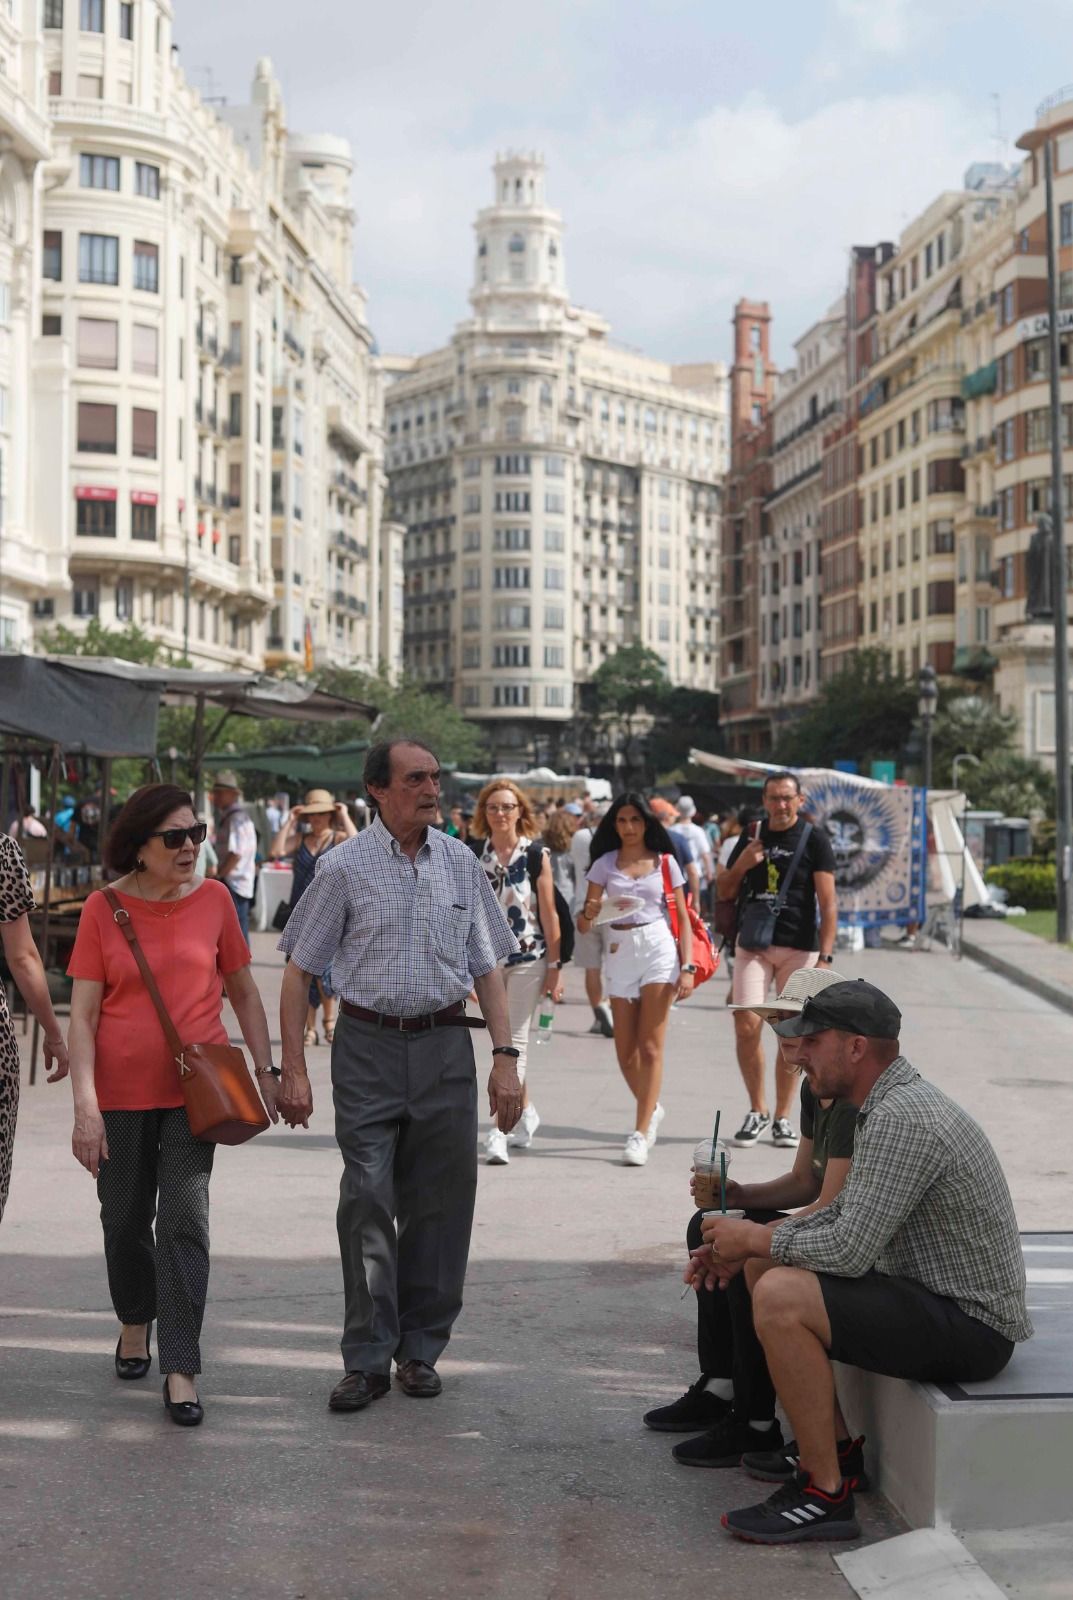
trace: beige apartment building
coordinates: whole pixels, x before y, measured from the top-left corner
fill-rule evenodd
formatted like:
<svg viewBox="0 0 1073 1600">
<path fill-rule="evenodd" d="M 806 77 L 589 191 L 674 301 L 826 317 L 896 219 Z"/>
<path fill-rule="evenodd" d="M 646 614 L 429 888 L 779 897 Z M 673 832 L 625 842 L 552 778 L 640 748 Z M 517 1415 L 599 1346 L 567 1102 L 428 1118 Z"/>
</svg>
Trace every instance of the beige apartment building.
<svg viewBox="0 0 1073 1600">
<path fill-rule="evenodd" d="M 406 525 L 405 657 L 407 668 L 485 725 L 497 761 L 569 763 L 589 756 L 574 745 L 579 684 L 622 645 L 637 641 L 660 654 L 672 683 L 713 690 L 717 686 L 716 626 L 721 488 L 727 461 L 727 376 L 722 363 L 673 366 L 614 343 L 604 318 L 571 305 L 566 285 L 562 218 L 546 203 L 544 162 L 535 155 L 509 154 L 495 161 L 493 202 L 477 215 L 471 317 L 458 327 L 449 345 L 427 355 L 384 362 L 393 380 L 386 396 L 387 454 L 393 516 Z"/>
<path fill-rule="evenodd" d="M 955 522 L 964 502 L 966 415 L 962 381 L 974 357 L 962 321 L 965 263 L 1003 205 L 1009 179 L 1004 169 L 980 166 L 969 170 L 965 189 L 942 194 L 902 233 L 897 253 L 880 271 L 876 355 L 858 413 L 861 579 L 861 645 L 886 648 L 898 673 L 913 674 L 927 661 L 942 675 L 955 671 L 957 567 Z"/>
<path fill-rule="evenodd" d="M 759 553 L 759 673 L 758 708 L 770 717 L 773 743 L 777 743 L 779 728 L 815 697 L 820 680 L 821 624 L 821 478 L 824 435 L 840 417 L 844 399 L 846 318 L 843 298 L 795 343 L 795 365 L 781 374 L 772 411 L 771 489 L 766 501 L 766 527 Z"/>
<path fill-rule="evenodd" d="M 35 438 L 30 526 L 46 567 L 32 601 L 40 625 L 134 624 L 199 665 L 360 665 L 398 661 L 397 636 L 387 614 L 399 536 L 383 519 L 382 385 L 361 290 L 352 283 L 351 155 L 345 140 L 291 134 L 270 62 L 258 62 L 248 106 L 208 105 L 187 84 L 172 54 L 172 6 L 165 0 L 46 0 L 38 43 L 48 95 L 50 150 L 41 190 L 40 318 L 29 391 Z"/>
<path fill-rule="evenodd" d="M 1063 491 L 1067 560 L 1067 588 L 1073 587 L 1073 559 L 1069 558 L 1073 520 L 1073 90 L 1065 89 L 1042 103 L 1035 124 L 1017 143 L 1027 153 L 1020 174 L 1008 249 L 994 274 L 995 440 L 994 482 L 997 511 L 993 564 L 996 582 L 991 649 L 998 660 L 993 687 L 1000 703 L 1019 717 L 1023 753 L 1053 766 L 1055 753 L 1054 629 L 1050 617 L 1028 615 L 1031 585 L 1029 547 L 1040 515 L 1051 510 L 1050 321 L 1048 312 L 1043 162 L 1043 141 L 1050 139 L 1054 166 L 1054 222 L 1057 233 L 1058 302 Z"/>
</svg>

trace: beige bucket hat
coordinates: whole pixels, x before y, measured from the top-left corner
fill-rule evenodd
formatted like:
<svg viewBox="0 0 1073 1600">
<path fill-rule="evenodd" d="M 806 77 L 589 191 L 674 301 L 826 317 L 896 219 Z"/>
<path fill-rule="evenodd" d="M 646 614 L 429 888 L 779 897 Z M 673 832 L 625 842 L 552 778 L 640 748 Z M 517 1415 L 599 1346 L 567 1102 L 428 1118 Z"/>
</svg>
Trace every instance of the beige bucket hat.
<svg viewBox="0 0 1073 1600">
<path fill-rule="evenodd" d="M 789 976 L 781 993 L 774 1000 L 756 1005 L 733 1004 L 727 1008 L 733 1011 L 740 1010 L 751 1011 L 765 1020 L 776 1020 L 800 1011 L 806 1000 L 830 985 L 850 981 L 843 975 L 827 965 L 820 967 L 798 969 Z"/>
<path fill-rule="evenodd" d="M 301 815 L 334 812 L 337 803 L 335 797 L 325 789 L 316 788 L 307 791 L 303 803 L 292 808 L 294 814 Z"/>
</svg>

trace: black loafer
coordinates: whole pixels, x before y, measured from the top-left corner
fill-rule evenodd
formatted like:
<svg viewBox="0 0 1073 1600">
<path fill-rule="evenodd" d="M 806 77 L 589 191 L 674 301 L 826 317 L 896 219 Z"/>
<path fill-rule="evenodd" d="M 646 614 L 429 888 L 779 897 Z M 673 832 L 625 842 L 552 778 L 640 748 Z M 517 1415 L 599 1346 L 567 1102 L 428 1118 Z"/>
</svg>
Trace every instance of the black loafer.
<svg viewBox="0 0 1073 1600">
<path fill-rule="evenodd" d="M 125 1380 L 143 1379 L 149 1372 L 151 1365 L 150 1341 L 152 1324 L 148 1323 L 146 1330 L 146 1356 L 130 1358 L 122 1356 L 122 1333 L 117 1343 L 115 1355 L 115 1371 L 117 1378 Z"/>
<path fill-rule="evenodd" d="M 328 1402 L 329 1408 L 334 1411 L 349 1412 L 363 1409 L 390 1391 L 390 1376 L 386 1374 L 372 1373 L 357 1370 L 349 1373 L 333 1388 Z"/>
<path fill-rule="evenodd" d="M 163 1388 L 163 1401 L 171 1421 L 177 1425 L 185 1427 L 196 1427 L 203 1421 L 204 1409 L 199 1401 L 189 1402 L 172 1402 L 169 1397 L 168 1379 L 165 1378 Z"/>
<path fill-rule="evenodd" d="M 442 1391 L 442 1380 L 431 1365 L 419 1360 L 409 1360 L 397 1363 L 396 1370 L 397 1381 L 407 1395 L 417 1398 L 430 1398 L 438 1396 Z"/>
</svg>

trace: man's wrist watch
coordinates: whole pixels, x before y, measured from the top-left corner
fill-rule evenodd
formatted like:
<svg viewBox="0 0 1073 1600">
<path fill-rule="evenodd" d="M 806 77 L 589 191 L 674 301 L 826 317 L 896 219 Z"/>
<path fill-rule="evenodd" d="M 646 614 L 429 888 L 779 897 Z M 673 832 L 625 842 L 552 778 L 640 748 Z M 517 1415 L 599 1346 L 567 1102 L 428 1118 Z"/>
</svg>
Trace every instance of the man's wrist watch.
<svg viewBox="0 0 1073 1600">
<path fill-rule="evenodd" d="M 521 1053 L 518 1048 L 511 1046 L 495 1046 L 492 1050 L 492 1055 L 505 1055 L 512 1058 L 519 1059 Z"/>
<path fill-rule="evenodd" d="M 826 964 L 833 964 L 834 958 L 834 954 L 823 954 L 821 953 L 818 958 L 819 962 Z"/>
<path fill-rule="evenodd" d="M 255 1076 L 271 1076 L 278 1080 L 281 1078 L 281 1069 L 272 1065 L 255 1068 Z"/>
</svg>

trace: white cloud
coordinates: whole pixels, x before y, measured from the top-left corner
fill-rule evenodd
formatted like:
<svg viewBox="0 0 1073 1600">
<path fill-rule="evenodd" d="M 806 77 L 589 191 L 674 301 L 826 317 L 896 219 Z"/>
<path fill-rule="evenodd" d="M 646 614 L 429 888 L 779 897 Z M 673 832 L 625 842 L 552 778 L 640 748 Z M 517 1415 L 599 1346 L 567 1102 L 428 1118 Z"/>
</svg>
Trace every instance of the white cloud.
<svg viewBox="0 0 1073 1600">
<path fill-rule="evenodd" d="M 860 48 L 871 53 L 888 54 L 903 54 L 914 41 L 918 25 L 924 21 L 922 10 L 911 0 L 835 0 L 836 16 L 849 27 L 852 41 Z"/>
</svg>

